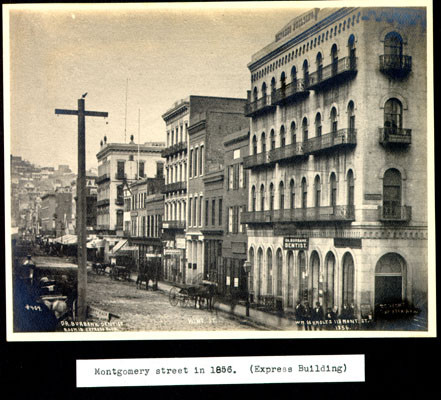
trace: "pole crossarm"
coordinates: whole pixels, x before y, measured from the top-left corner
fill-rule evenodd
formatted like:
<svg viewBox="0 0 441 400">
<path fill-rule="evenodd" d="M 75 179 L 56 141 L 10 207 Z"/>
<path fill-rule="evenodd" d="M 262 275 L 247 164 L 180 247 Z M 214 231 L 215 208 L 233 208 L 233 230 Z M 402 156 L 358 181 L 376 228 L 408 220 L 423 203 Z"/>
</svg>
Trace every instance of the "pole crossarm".
<svg viewBox="0 0 441 400">
<path fill-rule="evenodd" d="M 104 118 L 108 117 L 108 112 L 92 111 L 84 111 L 82 114 L 85 116 L 104 117 Z M 79 111 L 77 110 L 57 109 L 55 109 L 55 114 L 66 115 L 79 115 Z"/>
</svg>

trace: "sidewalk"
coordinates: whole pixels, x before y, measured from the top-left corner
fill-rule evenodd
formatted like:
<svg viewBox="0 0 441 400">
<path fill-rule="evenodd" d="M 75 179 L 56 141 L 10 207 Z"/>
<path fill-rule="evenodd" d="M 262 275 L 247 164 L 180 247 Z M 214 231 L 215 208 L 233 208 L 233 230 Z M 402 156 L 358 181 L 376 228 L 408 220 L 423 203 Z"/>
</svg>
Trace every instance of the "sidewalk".
<svg viewBox="0 0 441 400">
<path fill-rule="evenodd" d="M 273 314 L 253 308 L 249 308 L 249 316 L 246 315 L 246 306 L 239 304 L 234 305 L 225 303 L 217 300 L 213 307 L 219 311 L 224 312 L 239 318 L 242 320 L 259 325 L 262 325 L 267 328 L 274 330 L 302 330 L 302 328 L 297 325 L 295 320 Z M 167 295 L 169 291 L 173 286 L 170 282 L 158 281 L 158 289 L 162 291 Z"/>
</svg>

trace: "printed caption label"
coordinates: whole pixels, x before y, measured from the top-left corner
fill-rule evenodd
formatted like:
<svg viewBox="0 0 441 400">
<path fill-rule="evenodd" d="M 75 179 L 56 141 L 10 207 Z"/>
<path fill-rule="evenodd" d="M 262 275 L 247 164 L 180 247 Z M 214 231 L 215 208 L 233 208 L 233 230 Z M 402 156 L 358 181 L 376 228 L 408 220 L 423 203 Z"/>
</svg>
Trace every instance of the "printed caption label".
<svg viewBox="0 0 441 400">
<path fill-rule="evenodd" d="M 365 382 L 365 355 L 316 355 L 314 356 L 283 356 L 247 357 L 189 358 L 127 359 L 113 359 L 77 360 L 77 387 L 104 387 L 149 386 L 202 385 L 280 383 L 339 382 Z"/>
</svg>

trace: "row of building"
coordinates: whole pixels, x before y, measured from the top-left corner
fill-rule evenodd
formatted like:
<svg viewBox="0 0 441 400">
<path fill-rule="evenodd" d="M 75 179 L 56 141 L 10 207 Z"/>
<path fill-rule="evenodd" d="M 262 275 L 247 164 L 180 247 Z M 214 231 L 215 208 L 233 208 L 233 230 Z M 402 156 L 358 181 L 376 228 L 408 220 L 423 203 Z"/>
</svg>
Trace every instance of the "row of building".
<svg viewBox="0 0 441 400">
<path fill-rule="evenodd" d="M 220 291 L 226 295 L 250 298 L 253 303 L 276 304 L 286 310 L 293 309 L 298 301 L 320 302 L 324 307 L 342 309 L 344 305 L 352 305 L 358 315 L 372 311 L 380 304 L 409 302 L 423 309 L 427 306 L 428 282 L 427 149 L 427 60 L 425 10 L 417 8 L 347 8 L 310 10 L 291 21 L 280 30 L 270 44 L 253 55 L 249 64 L 250 86 L 247 99 L 194 96 L 175 102 L 162 116 L 166 127 L 167 143 L 121 144 L 102 142 L 98 155 L 97 202 L 97 234 L 114 241 L 108 250 L 132 251 L 138 264 L 151 254 L 162 255 L 162 278 L 173 282 L 192 283 L 205 279 L 217 282 Z"/>
</svg>

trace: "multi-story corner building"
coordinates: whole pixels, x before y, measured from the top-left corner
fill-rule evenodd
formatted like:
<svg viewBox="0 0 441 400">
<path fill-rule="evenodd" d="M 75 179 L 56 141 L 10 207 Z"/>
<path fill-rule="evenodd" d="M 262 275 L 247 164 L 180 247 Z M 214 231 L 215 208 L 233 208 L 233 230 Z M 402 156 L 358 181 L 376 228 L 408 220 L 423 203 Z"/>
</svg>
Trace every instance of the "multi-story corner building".
<svg viewBox="0 0 441 400">
<path fill-rule="evenodd" d="M 184 275 L 187 282 L 196 281 L 200 279 L 209 279 L 221 256 L 221 246 L 219 235 L 215 239 L 212 234 L 213 230 L 208 233 L 204 233 L 207 227 L 205 223 L 204 205 L 206 199 L 205 186 L 208 181 L 203 179 L 212 174 L 223 175 L 224 167 L 224 156 L 223 141 L 225 136 L 233 132 L 240 130 L 249 125 L 249 120 L 244 116 L 245 99 L 195 96 L 189 97 L 188 158 L 188 174 L 187 193 L 188 197 L 186 237 L 187 267 Z M 224 217 L 222 199 L 219 194 L 213 197 L 216 201 L 215 210 L 217 214 L 218 227 L 223 227 Z M 210 216 L 207 221 L 212 221 Z M 223 190 L 217 190 L 221 194 Z M 213 260 L 218 260 L 215 264 Z"/>
<path fill-rule="evenodd" d="M 164 279 L 175 282 L 183 282 L 185 270 L 185 239 L 187 196 L 187 154 L 188 132 L 190 109 L 190 98 L 177 101 L 162 117 L 166 124 L 167 138 L 167 147 L 162 151 L 162 155 L 165 159 L 165 185 L 163 190 L 164 196 L 164 213 L 163 230 L 164 250 L 163 265 L 164 269 L 163 273 Z"/>
<path fill-rule="evenodd" d="M 98 164 L 98 176 L 96 180 L 97 188 L 97 224 L 96 229 L 98 233 L 105 235 L 114 235 L 123 236 L 124 204 L 124 185 L 129 185 L 139 178 L 149 177 L 152 171 L 156 171 L 156 162 L 162 159 L 160 155 L 164 147 L 164 142 L 147 142 L 143 144 L 135 144 L 132 135 L 130 143 L 108 143 L 106 138 L 102 141 L 100 150 L 97 154 Z"/>
<path fill-rule="evenodd" d="M 45 194 L 41 198 L 41 204 L 39 212 L 39 216 L 41 223 L 40 233 L 47 236 L 58 237 L 69 233 L 69 227 L 71 223 L 72 211 L 72 195 L 70 187 L 66 187 L 62 188 L 58 188 L 55 192 Z"/>
<path fill-rule="evenodd" d="M 56 237 L 56 226 L 55 222 L 56 208 L 56 198 L 55 193 L 47 193 L 41 197 L 40 220 L 40 232 L 42 235 Z"/>
<path fill-rule="evenodd" d="M 224 148 L 225 182 L 223 189 L 223 196 L 226 220 L 224 233 L 222 241 L 222 256 L 223 260 L 222 271 L 222 279 L 219 280 L 219 288 L 221 292 L 232 297 L 239 298 L 246 298 L 248 290 L 247 273 L 244 268 L 244 263 L 247 258 L 247 238 L 246 225 L 241 223 L 241 216 L 243 212 L 247 210 L 248 198 L 247 178 L 248 172 L 244 167 L 244 158 L 248 156 L 249 152 L 249 127 L 230 134 L 225 137 L 223 144 Z"/>
<path fill-rule="evenodd" d="M 292 20 L 277 33 L 273 42 L 253 56 L 248 66 L 251 73 L 251 87 L 246 113 L 250 118 L 250 155 L 243 160 L 250 173 L 248 210 L 241 220 L 248 225 L 248 257 L 252 267 L 251 289 L 257 302 L 260 296 L 273 296 L 289 309 L 299 300 L 307 300 L 312 305 L 318 301 L 325 307 L 342 309 L 345 304 L 353 304 L 358 315 L 385 303 L 408 302 L 424 309 L 427 301 L 428 258 L 427 239 L 427 194 L 426 17 L 424 8 L 341 8 L 337 9 L 313 9 Z"/>
<path fill-rule="evenodd" d="M 88 232 L 91 233 L 93 232 L 97 223 L 97 187 L 96 182 L 97 176 L 90 170 L 86 172 L 86 227 Z M 76 218 L 77 210 L 76 212 L 77 202 L 77 183 L 74 179 L 71 184 L 72 190 L 72 224 L 73 232 L 70 233 L 76 233 Z"/>
</svg>

